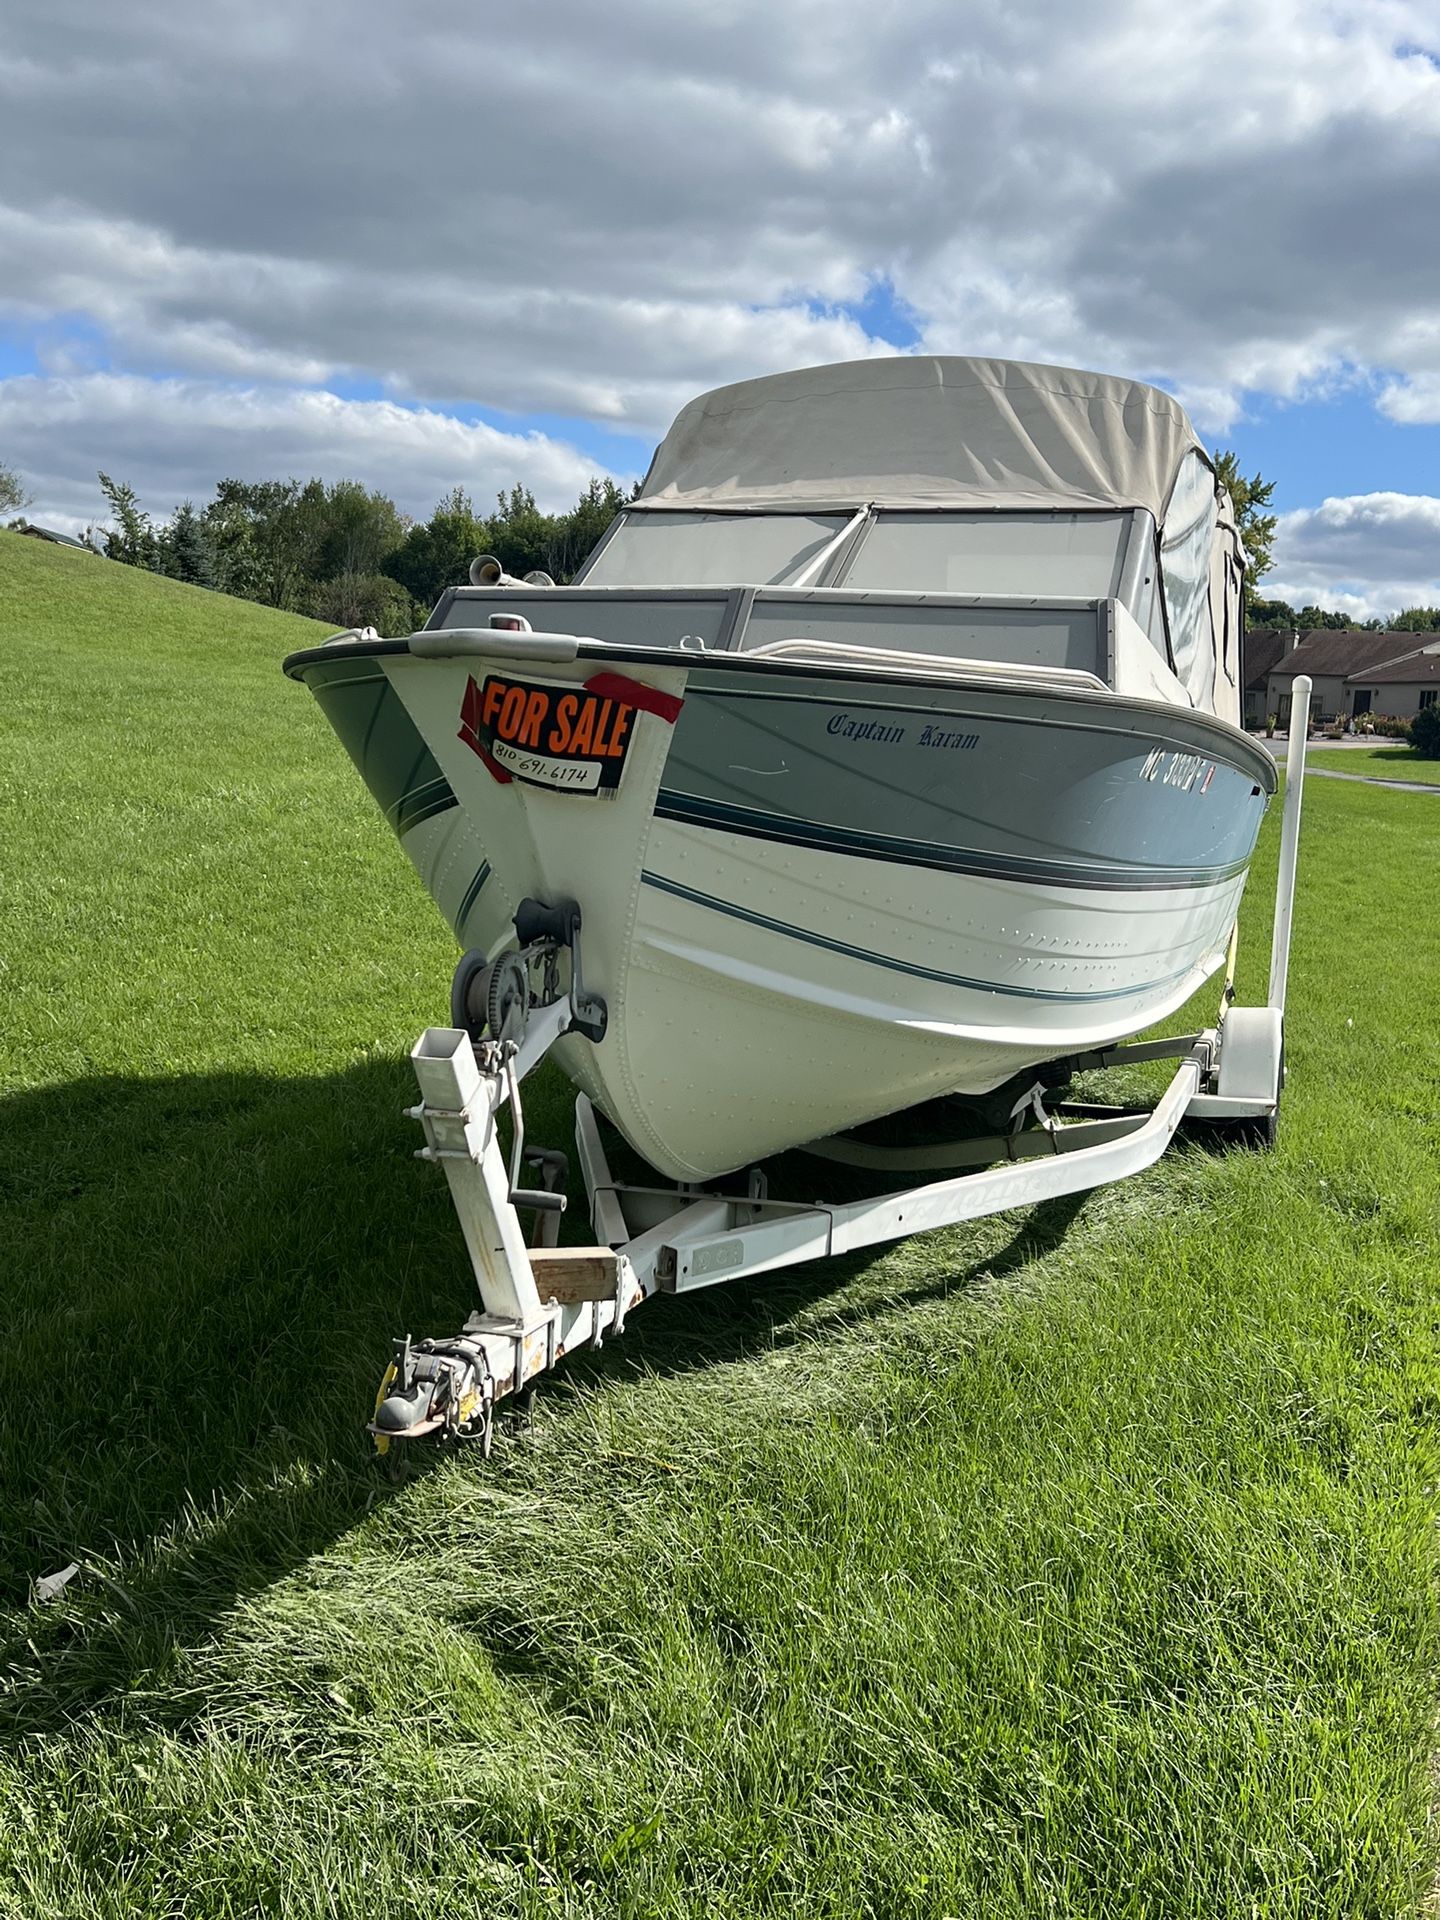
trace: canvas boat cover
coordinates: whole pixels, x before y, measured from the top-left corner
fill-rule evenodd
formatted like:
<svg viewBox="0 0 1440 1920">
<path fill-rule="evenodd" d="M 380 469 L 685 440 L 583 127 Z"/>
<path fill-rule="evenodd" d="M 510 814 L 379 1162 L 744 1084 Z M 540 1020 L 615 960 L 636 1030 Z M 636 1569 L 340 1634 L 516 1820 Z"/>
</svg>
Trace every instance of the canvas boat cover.
<svg viewBox="0 0 1440 1920">
<path fill-rule="evenodd" d="M 874 502 L 894 507 L 947 505 L 1029 510 L 1071 507 L 1145 507 L 1161 523 L 1184 455 L 1204 449 L 1179 402 L 1153 387 L 1108 375 L 998 359 L 908 356 L 841 363 L 745 381 L 701 395 L 683 408 L 654 456 L 640 499 L 655 506 L 838 505 Z"/>
<path fill-rule="evenodd" d="M 1230 501 L 1216 479 L 1213 463 L 1178 401 L 1144 383 L 1075 369 L 987 358 L 903 356 L 817 367 L 742 382 L 703 394 L 683 408 L 654 456 L 635 508 L 833 510 L 864 506 L 1060 513 L 1088 509 L 1146 509 L 1156 522 L 1169 661 L 1194 704 L 1239 723 L 1239 642 L 1243 555 Z"/>
</svg>

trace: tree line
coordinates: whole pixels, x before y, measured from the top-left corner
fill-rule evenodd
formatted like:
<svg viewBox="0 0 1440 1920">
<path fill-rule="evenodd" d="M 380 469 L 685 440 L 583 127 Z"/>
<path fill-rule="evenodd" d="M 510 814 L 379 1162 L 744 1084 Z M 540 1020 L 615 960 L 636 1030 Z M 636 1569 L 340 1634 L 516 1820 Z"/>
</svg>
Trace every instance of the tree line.
<svg viewBox="0 0 1440 1920">
<path fill-rule="evenodd" d="M 103 472 L 98 477 L 112 525 L 94 532 L 109 559 L 346 627 L 370 625 L 386 636 L 408 633 L 423 623 L 444 588 L 464 582 L 476 554 L 492 553 L 512 575 L 543 569 L 559 582 L 568 582 L 629 497 L 611 479 L 592 479 L 571 510 L 553 515 L 541 512 L 531 491 L 519 484 L 498 495 L 494 511 L 482 516 L 462 487 L 453 488 L 425 522 L 402 513 L 390 497 L 353 480 L 220 481 L 213 498 L 199 507 L 185 500 L 168 522 L 157 522 L 143 509 L 133 488 Z"/>
<path fill-rule="evenodd" d="M 1356 631 L 1390 631 L 1423 632 L 1440 631 L 1440 607 L 1419 606 L 1406 609 L 1385 620 L 1377 618 L 1361 621 L 1346 614 L 1311 605 L 1296 609 L 1283 600 L 1255 598 L 1247 608 L 1247 625 L 1253 628 L 1279 628 L 1301 632 L 1317 629 Z"/>
<path fill-rule="evenodd" d="M 498 494 L 494 511 L 482 516 L 458 485 L 439 503 L 428 521 L 413 520 L 386 495 L 352 480 L 222 481 L 202 508 L 184 501 L 169 521 L 156 522 L 140 505 L 134 489 L 102 472 L 98 477 L 113 525 L 89 529 L 89 539 L 114 560 L 347 627 L 370 625 L 386 636 L 407 633 L 422 623 L 445 587 L 465 582 L 471 559 L 491 552 L 515 576 L 540 569 L 567 583 L 630 497 L 611 480 L 592 479 L 569 512 L 543 514 L 530 490 L 518 484 Z M 1233 452 L 1215 454 L 1217 473 L 1231 496 L 1246 557 L 1246 618 L 1248 626 L 1440 632 L 1440 607 L 1410 607 L 1388 620 L 1357 621 L 1342 612 L 1260 596 L 1257 586 L 1272 565 L 1274 483 L 1242 473 Z M 0 464 L 0 514 L 29 504 L 17 474 Z"/>
</svg>

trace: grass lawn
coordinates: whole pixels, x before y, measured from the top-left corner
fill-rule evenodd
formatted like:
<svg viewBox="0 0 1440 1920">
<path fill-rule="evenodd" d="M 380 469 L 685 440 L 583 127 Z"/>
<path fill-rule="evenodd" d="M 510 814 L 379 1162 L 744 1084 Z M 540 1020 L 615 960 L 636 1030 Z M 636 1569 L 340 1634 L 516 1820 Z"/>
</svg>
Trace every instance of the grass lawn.
<svg viewBox="0 0 1440 1920">
<path fill-rule="evenodd" d="M 1376 779 L 1397 780 L 1440 785 L 1440 760 L 1423 758 L 1407 746 L 1399 745 L 1369 749 L 1353 748 L 1328 750 L 1311 745 L 1307 753 L 1307 761 L 1327 770 L 1344 772 Z"/>
<path fill-rule="evenodd" d="M 1307 792 L 1281 1145 L 1272 1156 L 1182 1148 L 1136 1182 L 855 1259 L 644 1306 L 621 1341 L 570 1364 L 488 1466 L 436 1456 L 398 1493 L 367 1471 L 360 1428 L 393 1333 L 454 1330 L 470 1305 L 466 1266 L 442 1178 L 415 1161 L 406 1048 L 445 1007 L 453 946 L 306 693 L 280 676 L 279 657 L 315 628 L 0 532 L 3 1155 L 4 1340 L 0 1348 L 0 1915 L 741 1917 L 1374 1916 L 1419 1913 L 1435 1874 L 1431 1755 L 1436 1706 L 1440 981 L 1434 942 L 1440 844 L 1424 798 L 1322 780 Z M 1241 989 L 1263 994 L 1277 809 L 1255 871 Z M 534 1137 L 559 1136 L 563 1100 L 553 1081 L 526 1100 Z M 53 1606 L 36 1604 L 30 1582 L 78 1559 L 84 1570 Z"/>
</svg>

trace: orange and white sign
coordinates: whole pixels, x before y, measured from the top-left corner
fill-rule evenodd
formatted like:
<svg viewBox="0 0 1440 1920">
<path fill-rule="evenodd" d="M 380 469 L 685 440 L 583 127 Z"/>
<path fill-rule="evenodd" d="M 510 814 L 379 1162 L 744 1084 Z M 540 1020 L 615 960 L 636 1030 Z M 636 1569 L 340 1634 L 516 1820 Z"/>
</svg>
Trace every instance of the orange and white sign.
<svg viewBox="0 0 1440 1920">
<path fill-rule="evenodd" d="M 471 675 L 463 697 L 459 735 L 478 755 L 501 784 L 515 779 L 561 792 L 592 795 L 612 793 L 618 788 L 639 712 L 653 712 L 672 725 L 683 703 L 679 698 L 615 673 L 600 673 L 582 685 L 545 683 L 489 673 L 480 684 Z"/>
</svg>

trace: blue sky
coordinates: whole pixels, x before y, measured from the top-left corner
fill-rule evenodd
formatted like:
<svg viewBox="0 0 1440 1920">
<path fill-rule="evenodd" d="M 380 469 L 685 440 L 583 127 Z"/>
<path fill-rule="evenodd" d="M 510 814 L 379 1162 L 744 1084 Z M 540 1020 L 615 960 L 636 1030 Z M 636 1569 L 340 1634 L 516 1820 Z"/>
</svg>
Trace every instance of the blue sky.
<svg viewBox="0 0 1440 1920">
<path fill-rule="evenodd" d="M 1297 402 L 1253 401 L 1228 433 L 1209 437 L 1236 450 L 1246 474 L 1258 472 L 1276 484 L 1275 503 L 1284 510 L 1318 506 L 1325 497 L 1386 491 L 1423 494 L 1440 485 L 1440 427 L 1396 424 L 1379 413 L 1370 394 L 1349 393 Z"/>
<path fill-rule="evenodd" d="M 1440 597 L 1440 100 L 1432 1 L 1195 0 L 1182 11 L 1158 0 L 1030 1 L 1001 13 L 921 0 L 888 11 L 851 0 L 700 0 L 681 10 L 650 0 L 563 0 L 505 20 L 500 68 L 492 29 L 456 0 L 421 0 L 401 17 L 377 0 L 255 1 L 241 14 L 197 13 L 174 0 L 118 11 L 89 0 L 20 0 L 0 51 L 8 165 L 0 179 L 0 461 L 21 471 L 38 517 L 77 527 L 100 514 L 97 468 L 126 477 L 161 516 L 227 474 L 354 474 L 421 515 L 457 483 L 479 500 L 519 479 L 549 507 L 567 504 L 594 471 L 636 475 L 676 408 L 697 391 L 759 373 L 882 352 L 977 353 L 1089 366 L 1157 381 L 1181 395 L 1204 438 L 1274 481 L 1281 518 L 1272 590 L 1369 615 Z"/>
</svg>

